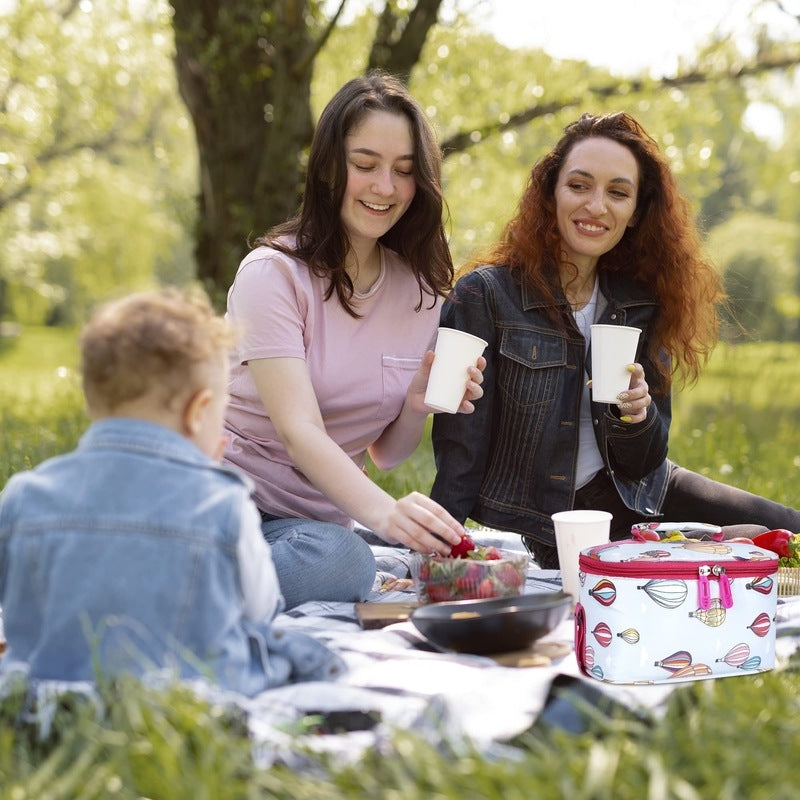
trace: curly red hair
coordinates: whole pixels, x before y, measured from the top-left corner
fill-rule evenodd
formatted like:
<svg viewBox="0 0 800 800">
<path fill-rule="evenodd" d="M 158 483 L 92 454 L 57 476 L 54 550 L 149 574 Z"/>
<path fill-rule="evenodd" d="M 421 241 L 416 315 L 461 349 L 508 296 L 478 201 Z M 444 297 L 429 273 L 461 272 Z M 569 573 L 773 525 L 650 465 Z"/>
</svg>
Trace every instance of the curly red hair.
<svg viewBox="0 0 800 800">
<path fill-rule="evenodd" d="M 575 143 L 589 137 L 606 137 L 627 147 L 637 160 L 640 176 L 634 226 L 629 228 L 617 245 L 598 260 L 598 272 L 625 271 L 631 278 L 648 287 L 658 300 L 660 311 L 649 354 L 662 373 L 665 391 L 676 373 L 689 383 L 694 382 L 718 339 L 718 306 L 724 299 L 720 277 L 714 267 L 702 254 L 700 237 L 688 201 L 681 194 L 667 162 L 654 139 L 626 112 L 598 116 L 586 113 L 565 128 L 565 133 L 553 149 L 534 165 L 516 214 L 508 223 L 488 255 L 469 263 L 468 270 L 482 263 L 503 264 L 520 273 L 540 295 L 551 301 L 553 320 L 566 325 L 558 307 L 564 302 L 557 292 L 559 270 L 568 267 L 557 224 L 554 192 L 560 170 Z"/>
</svg>

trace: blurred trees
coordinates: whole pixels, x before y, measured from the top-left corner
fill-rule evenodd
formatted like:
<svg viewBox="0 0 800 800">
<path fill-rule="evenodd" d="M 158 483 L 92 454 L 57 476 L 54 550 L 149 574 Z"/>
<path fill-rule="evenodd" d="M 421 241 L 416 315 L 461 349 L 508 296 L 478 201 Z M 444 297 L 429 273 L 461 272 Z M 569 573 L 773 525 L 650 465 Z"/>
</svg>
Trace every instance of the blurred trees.
<svg viewBox="0 0 800 800">
<path fill-rule="evenodd" d="M 251 238 L 292 213 L 298 205 L 307 145 L 320 108 L 342 82 L 373 64 L 409 75 L 411 88 L 433 121 L 445 151 L 446 194 L 451 213 L 451 244 L 457 263 L 489 243 L 512 212 L 531 165 L 580 111 L 630 110 L 661 143 L 706 228 L 717 234 L 708 241 L 720 265 L 735 264 L 742 276 L 764 274 L 778 235 L 783 256 L 766 303 L 780 303 L 789 316 L 779 335 L 792 336 L 791 310 L 798 295 L 798 247 L 792 240 L 800 191 L 800 155 L 793 143 L 798 132 L 797 34 L 778 47 L 759 31 L 756 59 L 746 60 L 731 41 L 711 41 L 670 80 L 622 79 L 579 61 L 556 61 L 540 50 L 510 50 L 474 28 L 468 15 L 448 11 L 447 25 L 439 23 L 441 0 L 412 3 L 377 2 L 344 24 L 336 13 L 344 4 L 311 0 L 171 0 L 128 6 L 127 0 L 39 0 L 22 4 L 0 20 L 0 32 L 13 47 L 0 55 L 0 272 L 10 284 L 15 315 L 25 317 L 47 307 L 50 318 L 81 317 L 85 304 L 114 290 L 155 279 L 185 281 L 195 274 L 219 300 Z M 743 123 L 753 99 L 774 103 L 783 115 L 787 135 L 774 143 L 758 137 Z M 745 229 L 749 254 L 738 253 Z"/>
<path fill-rule="evenodd" d="M 194 268 L 184 223 L 194 215 L 195 152 L 189 123 L 177 93 L 175 75 L 169 57 L 173 43 L 164 4 L 141 4 L 134 14 L 125 0 L 102 0 L 102 9 L 69 0 L 20 3 L 0 18 L 0 123 L 0 280 L 7 290 L 0 295 L 0 310 L 25 319 L 59 321 L 82 317 L 86 305 L 123 287 L 134 288 L 152 282 L 155 274 L 186 281 Z"/>
</svg>

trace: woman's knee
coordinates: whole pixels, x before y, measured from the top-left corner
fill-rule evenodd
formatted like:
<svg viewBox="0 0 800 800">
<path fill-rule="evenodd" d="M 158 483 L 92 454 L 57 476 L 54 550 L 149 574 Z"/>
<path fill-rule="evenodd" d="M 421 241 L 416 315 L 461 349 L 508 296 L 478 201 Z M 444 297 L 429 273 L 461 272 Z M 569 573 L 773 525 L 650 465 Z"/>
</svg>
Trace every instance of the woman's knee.
<svg viewBox="0 0 800 800">
<path fill-rule="evenodd" d="M 359 600 L 365 600 L 373 588 L 376 572 L 376 562 L 372 549 L 359 536 L 348 530 L 340 529 L 345 535 L 339 536 L 335 549 L 345 583 L 352 588 L 353 598 Z"/>
<path fill-rule="evenodd" d="M 330 523 L 295 520 L 293 526 L 271 524 L 268 539 L 272 547 L 273 557 L 288 607 L 308 599 L 354 602 L 365 600 L 373 588 L 376 571 L 375 557 L 370 547 L 356 534 L 344 527 Z"/>
</svg>

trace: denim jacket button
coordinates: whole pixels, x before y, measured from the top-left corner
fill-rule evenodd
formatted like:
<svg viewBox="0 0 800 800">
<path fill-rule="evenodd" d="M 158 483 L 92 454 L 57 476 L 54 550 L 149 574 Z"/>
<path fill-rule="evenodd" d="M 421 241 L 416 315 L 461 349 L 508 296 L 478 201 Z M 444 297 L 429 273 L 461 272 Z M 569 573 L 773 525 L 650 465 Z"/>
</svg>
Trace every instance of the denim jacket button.
<svg viewBox="0 0 800 800">
<path fill-rule="evenodd" d="M 611 319 L 615 320 L 617 317 L 616 313 L 615 313 L 611 315 Z"/>
<path fill-rule="evenodd" d="M 599 419 L 595 418 L 593 419 L 593 423 L 595 426 L 599 425 Z"/>
</svg>

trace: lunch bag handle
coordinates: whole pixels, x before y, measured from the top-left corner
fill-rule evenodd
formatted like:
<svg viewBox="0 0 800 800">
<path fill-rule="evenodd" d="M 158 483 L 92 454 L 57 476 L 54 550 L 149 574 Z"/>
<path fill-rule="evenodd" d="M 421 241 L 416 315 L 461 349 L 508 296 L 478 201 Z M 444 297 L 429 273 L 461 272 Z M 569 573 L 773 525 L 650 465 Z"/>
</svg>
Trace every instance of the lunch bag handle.
<svg viewBox="0 0 800 800">
<path fill-rule="evenodd" d="M 584 661 L 586 640 L 586 621 L 584 608 L 579 601 L 575 606 L 574 617 L 575 622 L 574 629 L 574 645 L 576 660 L 581 671 L 585 676 L 591 676 Z"/>
</svg>

